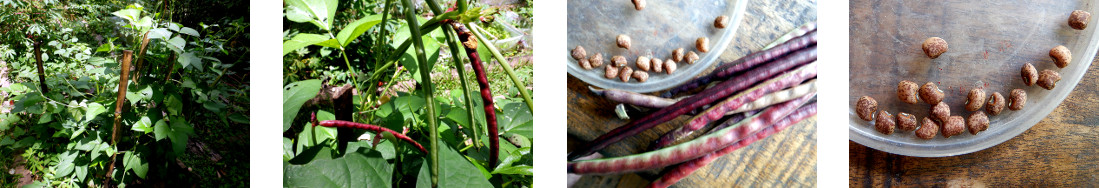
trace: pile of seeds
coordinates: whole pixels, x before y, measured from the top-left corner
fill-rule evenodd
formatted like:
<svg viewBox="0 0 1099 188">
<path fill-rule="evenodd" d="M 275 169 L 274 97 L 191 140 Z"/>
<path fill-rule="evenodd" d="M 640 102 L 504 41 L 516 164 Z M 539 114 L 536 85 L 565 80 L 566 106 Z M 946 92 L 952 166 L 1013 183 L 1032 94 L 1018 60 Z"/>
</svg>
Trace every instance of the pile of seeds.
<svg viewBox="0 0 1099 188">
<path fill-rule="evenodd" d="M 628 63 L 625 57 L 617 55 L 612 57 L 609 64 L 604 68 L 604 77 L 608 79 L 617 79 L 623 82 L 630 82 L 631 78 L 635 79 L 639 82 L 645 82 L 649 77 L 649 72 L 672 74 L 677 70 L 678 63 L 683 62 L 689 64 L 693 64 L 700 59 L 699 55 L 694 51 L 685 51 L 684 47 L 672 51 L 671 56 L 664 61 L 656 57 L 640 56 L 635 61 L 636 70 L 628 66 Z M 586 70 L 596 69 L 604 64 L 603 53 L 595 53 L 589 58 L 583 46 L 577 45 L 571 52 L 572 58 L 576 60 L 580 67 Z M 632 44 L 630 36 L 620 34 L 616 36 L 616 45 L 621 48 L 627 49 L 631 49 Z M 705 37 L 701 37 L 696 40 L 695 49 L 702 53 L 708 52 L 710 49 L 709 39 Z M 713 25 L 718 29 L 725 29 L 728 25 L 728 17 L 723 15 L 716 18 Z M 634 0 L 636 9 L 640 11 L 645 7 L 645 0 Z"/>
<path fill-rule="evenodd" d="M 910 104 L 917 104 L 920 99 L 930 106 L 929 116 L 921 119 L 917 126 L 917 117 L 905 112 L 898 112 L 895 117 L 886 110 L 879 111 L 877 101 L 871 97 L 867 96 L 860 97 L 856 104 L 855 111 L 859 118 L 866 121 L 873 121 L 874 127 L 878 132 L 889 135 L 895 132 L 897 126 L 903 131 L 913 131 L 918 138 L 925 139 L 932 139 L 941 132 L 944 138 L 959 135 L 967 130 L 971 134 L 975 135 L 989 128 L 989 115 L 994 116 L 999 115 L 1004 107 L 1014 111 L 1022 110 L 1026 103 L 1027 95 L 1025 89 L 1014 89 L 1010 91 L 1007 101 L 1000 92 L 993 92 L 990 96 L 982 89 L 973 89 L 969 91 L 966 102 L 964 106 L 966 111 L 973 112 L 967 117 L 951 114 L 949 106 L 943 100 L 945 96 L 935 83 L 931 82 L 919 86 L 914 82 L 905 80 L 898 83 L 897 90 L 897 96 L 900 101 Z M 1061 77 L 1057 71 L 1047 69 L 1039 72 L 1032 63 L 1025 63 L 1022 67 L 1020 73 L 1025 86 L 1036 86 L 1052 91 Z M 935 59 L 948 50 L 947 43 L 944 39 L 937 37 L 932 37 L 925 40 L 922 45 L 923 51 L 928 58 Z M 1066 68 L 1071 62 L 1071 53 L 1066 46 L 1056 46 L 1049 51 L 1049 55 L 1055 65 L 1059 68 Z M 1090 13 L 1078 10 L 1071 13 L 1068 24 L 1073 28 L 1080 30 L 1086 28 L 1086 23 L 1090 18 Z"/>
</svg>

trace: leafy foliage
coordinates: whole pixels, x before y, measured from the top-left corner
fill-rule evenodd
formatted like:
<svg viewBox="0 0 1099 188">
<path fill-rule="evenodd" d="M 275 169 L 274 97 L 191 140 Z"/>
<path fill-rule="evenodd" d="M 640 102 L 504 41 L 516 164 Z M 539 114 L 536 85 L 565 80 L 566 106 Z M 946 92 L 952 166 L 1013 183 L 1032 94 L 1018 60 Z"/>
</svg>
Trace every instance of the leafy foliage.
<svg viewBox="0 0 1099 188">
<path fill-rule="evenodd" d="M 247 72 L 249 48 L 236 42 L 247 39 L 247 25 L 242 19 L 222 18 L 219 23 L 184 25 L 163 14 L 173 1 L 152 1 L 150 7 L 111 0 L 79 1 L 8 1 L 0 1 L 0 27 L 29 29 L 0 31 L 0 60 L 9 71 L 12 84 L 0 88 L 7 107 L 0 115 L 0 147 L 0 154 L 7 156 L 20 155 L 27 161 L 23 163 L 36 181 L 32 186 L 63 187 L 103 186 L 104 181 L 118 186 L 177 182 L 221 185 L 246 184 L 247 174 L 247 152 L 233 153 L 247 150 L 247 143 L 230 143 L 234 140 L 247 140 L 248 81 L 239 72 Z M 45 80 L 39 80 L 33 49 L 34 44 L 41 44 Z M 130 69 L 124 102 L 115 99 L 119 94 L 120 71 Z M 207 153 L 188 150 L 210 142 L 223 153 L 216 157 L 206 157 Z M 112 128 L 117 117 L 122 123 L 118 143 L 112 143 Z M 121 67 L 122 50 L 134 51 L 130 67 Z M 193 180 L 220 176 L 237 177 L 198 182 Z M 141 50 L 145 36 L 149 39 L 147 50 Z M 106 172 L 113 159 L 116 167 L 113 172 Z M 37 86 L 42 81 L 49 88 L 48 92 Z M 209 166 L 232 169 L 217 170 Z"/>
<path fill-rule="evenodd" d="M 283 51 L 284 71 L 283 131 L 284 187 L 344 186 L 359 187 L 432 187 L 429 156 L 412 146 L 371 132 L 313 126 L 309 118 L 314 112 L 319 121 L 336 119 L 334 114 L 349 113 L 327 105 L 309 102 L 332 86 L 351 85 L 354 89 L 352 119 L 342 119 L 377 125 L 401 132 L 420 143 L 429 143 L 432 138 L 430 120 L 437 120 L 437 150 L 430 151 L 438 154 L 438 184 L 453 187 L 530 187 L 532 182 L 532 155 L 533 124 L 530 107 L 518 99 L 518 90 L 527 88 L 509 88 L 504 75 L 489 76 L 501 91 L 494 108 L 501 135 L 488 135 L 482 101 L 476 97 L 470 97 L 477 87 L 470 85 L 472 72 L 454 71 L 452 65 L 465 66 L 456 55 L 465 53 L 449 50 L 452 35 L 444 31 L 443 19 L 473 21 L 494 13 L 493 8 L 476 7 L 464 12 L 453 10 L 427 16 L 417 13 L 416 20 L 424 25 L 411 25 L 402 13 L 406 7 L 398 0 L 339 1 L 333 0 L 298 0 L 286 2 Z M 501 136 L 500 154 L 497 166 L 488 166 L 489 136 Z M 351 131 L 358 140 L 344 140 L 337 135 Z M 435 116 L 428 115 L 432 100 L 424 96 L 433 96 Z M 423 35 L 413 36 L 410 27 L 419 27 Z M 412 40 L 422 40 L 423 49 L 412 46 Z M 521 77 L 529 84 L 530 72 L 527 68 Z M 421 70 L 426 70 L 431 80 L 422 79 Z M 431 82 L 443 82 L 442 86 L 431 88 Z M 482 53 L 482 58 L 492 57 L 487 50 Z M 420 49 L 426 58 L 415 58 Z"/>
</svg>

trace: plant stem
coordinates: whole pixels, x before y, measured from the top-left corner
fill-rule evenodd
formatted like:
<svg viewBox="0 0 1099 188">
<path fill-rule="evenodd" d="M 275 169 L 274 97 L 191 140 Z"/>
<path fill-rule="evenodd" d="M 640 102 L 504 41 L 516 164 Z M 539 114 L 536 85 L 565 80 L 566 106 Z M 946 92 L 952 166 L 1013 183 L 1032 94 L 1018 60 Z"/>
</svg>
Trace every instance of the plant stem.
<svg viewBox="0 0 1099 188">
<path fill-rule="evenodd" d="M 420 68 L 419 69 L 424 90 L 424 96 L 427 107 L 427 117 L 428 125 L 430 150 L 429 155 L 430 173 L 431 177 L 432 187 L 438 187 L 438 173 L 439 169 L 438 164 L 438 139 L 436 123 L 435 101 L 433 96 L 434 92 L 434 87 L 431 80 L 430 73 L 430 67 L 428 65 L 421 36 L 420 26 L 417 19 L 417 15 L 414 12 L 414 7 L 410 0 L 401 0 L 405 9 L 404 13 L 409 27 L 411 39 L 416 48 L 415 51 L 417 56 L 417 60 Z"/>
<path fill-rule="evenodd" d="M 475 24 L 467 24 L 471 31 L 476 36 L 478 40 L 482 41 L 485 47 L 492 53 L 495 58 L 503 68 L 512 81 L 514 85 L 520 93 L 527 104 L 531 111 L 533 111 L 533 102 L 530 94 L 527 90 L 525 86 L 518 78 L 514 72 L 513 68 L 509 64 L 504 57 L 495 46 L 490 43 L 487 38 L 486 39 L 482 33 L 486 31 L 484 31 Z"/>
</svg>

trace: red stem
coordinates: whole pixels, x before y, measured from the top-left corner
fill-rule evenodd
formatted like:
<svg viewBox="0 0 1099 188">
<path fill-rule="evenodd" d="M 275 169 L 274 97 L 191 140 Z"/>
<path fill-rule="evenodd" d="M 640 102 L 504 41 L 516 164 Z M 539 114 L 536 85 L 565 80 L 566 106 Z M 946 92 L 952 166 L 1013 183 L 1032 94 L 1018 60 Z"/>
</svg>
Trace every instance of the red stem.
<svg viewBox="0 0 1099 188">
<path fill-rule="evenodd" d="M 320 122 L 320 126 L 330 127 L 345 128 L 353 128 L 366 130 L 381 134 L 381 132 L 387 132 L 392 134 L 397 138 L 405 141 L 415 146 L 425 154 L 429 152 L 421 145 L 409 137 L 405 135 L 387 128 L 379 126 L 367 124 L 353 122 L 340 120 L 326 120 Z"/>
<path fill-rule="evenodd" d="M 662 94 L 661 97 L 668 98 L 678 93 L 691 90 L 702 86 L 716 80 L 726 79 L 746 70 L 771 61 L 784 55 L 791 52 L 798 51 L 809 46 L 815 45 L 817 41 L 815 29 L 814 30 L 802 36 L 792 39 L 773 48 L 753 53 L 729 63 L 726 63 L 709 74 L 698 78 L 676 87 Z"/>
<path fill-rule="evenodd" d="M 568 160 L 573 160 L 579 157 L 589 155 L 627 137 L 632 136 L 675 118 L 681 115 L 703 106 L 732 95 L 757 83 L 775 76 L 793 68 L 816 60 L 816 47 L 813 46 L 799 52 L 786 56 L 767 65 L 754 68 L 741 76 L 724 81 L 712 88 L 706 89 L 700 93 L 679 101 L 672 105 L 661 109 L 656 112 L 630 122 L 600 136 L 568 155 Z M 816 72 L 815 67 L 812 71 L 814 76 Z"/>
<path fill-rule="evenodd" d="M 469 59 L 476 75 L 481 95 L 483 102 L 490 143 L 490 150 L 489 165 L 494 168 L 498 159 L 499 153 L 499 136 L 494 108 L 494 103 L 488 81 L 484 66 L 477 52 L 477 41 L 472 35 L 469 29 L 456 21 L 450 20 L 444 20 L 445 23 L 449 23 L 455 29 Z"/>
<path fill-rule="evenodd" d="M 743 139 L 725 148 L 718 151 L 690 161 L 680 164 L 669 170 L 665 171 L 662 177 L 652 182 L 648 187 L 667 187 L 686 177 L 695 171 L 705 166 L 719 158 L 732 152 L 780 131 L 812 116 L 817 113 L 816 103 L 811 103 L 804 106 L 789 115 L 784 119 L 778 121 L 773 125 Z"/>
</svg>

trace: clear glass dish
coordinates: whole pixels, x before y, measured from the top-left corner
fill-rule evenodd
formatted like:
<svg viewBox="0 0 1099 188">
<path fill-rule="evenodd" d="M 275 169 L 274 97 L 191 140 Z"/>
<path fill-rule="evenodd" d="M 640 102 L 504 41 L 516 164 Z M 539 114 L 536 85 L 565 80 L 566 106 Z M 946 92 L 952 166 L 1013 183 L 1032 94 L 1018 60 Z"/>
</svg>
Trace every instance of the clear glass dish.
<svg viewBox="0 0 1099 188">
<path fill-rule="evenodd" d="M 851 2 L 850 29 L 850 61 L 849 135 L 851 140 L 866 146 L 894 154 L 923 157 L 936 157 L 966 154 L 994 146 L 1019 135 L 1040 121 L 1060 104 L 1080 81 L 1099 49 L 1099 35 L 1096 31 L 1097 19 L 1093 17 L 1085 30 L 1075 30 L 1066 25 L 1070 12 L 1078 9 L 1097 14 L 1099 3 L 1087 1 L 1008 0 L 1004 1 L 910 1 L 886 0 L 873 3 Z M 1027 103 L 1021 111 L 1005 110 L 997 116 L 990 116 L 990 127 L 986 131 L 973 135 L 967 132 L 945 139 L 941 134 L 930 140 L 917 139 L 913 132 L 898 130 L 891 135 L 885 135 L 874 130 L 872 123 L 858 118 L 854 111 L 854 105 L 860 96 L 871 96 L 879 102 L 879 110 L 887 110 L 894 115 L 903 111 L 921 118 L 927 116 L 930 106 L 922 102 L 914 105 L 901 102 L 896 96 L 897 82 L 909 80 L 921 85 L 927 82 L 935 82 L 946 94 L 945 102 L 951 105 L 951 114 L 968 117 L 971 113 L 963 107 L 969 89 L 983 88 L 986 93 L 1000 92 L 1006 98 L 1012 89 L 1023 88 L 1028 94 Z M 1063 76 L 1052 91 L 1036 86 L 1025 86 L 1019 72 L 1024 63 L 1032 63 L 1040 71 L 1046 69 L 1057 71 Z M 941 37 L 949 43 L 949 51 L 933 61 L 922 54 L 921 42 L 928 37 Z M 1048 55 L 1049 50 L 1058 45 L 1064 45 L 1072 51 L 1072 64 L 1062 69 L 1055 66 Z"/>
<path fill-rule="evenodd" d="M 581 80 L 596 87 L 618 89 L 643 93 L 663 90 L 684 83 L 710 67 L 732 41 L 747 6 L 747 0 L 713 1 L 709 0 L 659 1 L 648 1 L 646 8 L 638 12 L 630 1 L 602 1 L 568 0 L 568 48 L 562 50 L 562 57 L 567 60 L 567 72 Z M 650 72 L 647 82 L 638 82 L 634 79 L 627 83 L 617 79 L 608 79 L 604 77 L 604 67 L 598 67 L 588 70 L 581 68 L 571 56 L 571 50 L 579 45 L 584 47 L 589 57 L 596 53 L 603 53 L 605 67 L 613 55 L 621 55 L 626 57 L 630 67 L 636 70 L 635 61 L 638 56 L 656 57 L 663 60 L 669 58 L 672 51 L 678 48 L 683 48 L 687 51 L 696 51 L 695 44 L 696 38 L 704 36 L 710 38 L 710 51 L 706 53 L 699 53 L 700 60 L 694 64 L 679 63 L 676 72 L 672 74 Z M 631 36 L 632 44 L 629 50 L 617 47 L 615 37 L 620 34 Z M 713 27 L 713 20 L 720 15 L 728 16 L 730 25 L 722 30 Z"/>
</svg>

